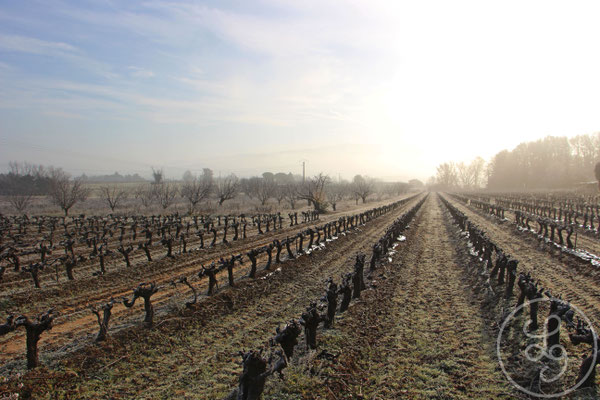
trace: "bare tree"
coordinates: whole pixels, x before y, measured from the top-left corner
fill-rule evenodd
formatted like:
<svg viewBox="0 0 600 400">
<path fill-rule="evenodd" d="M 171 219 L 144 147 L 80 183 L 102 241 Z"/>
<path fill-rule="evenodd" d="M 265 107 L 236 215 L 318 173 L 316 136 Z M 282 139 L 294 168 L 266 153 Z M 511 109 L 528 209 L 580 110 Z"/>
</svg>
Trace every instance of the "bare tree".
<svg viewBox="0 0 600 400">
<path fill-rule="evenodd" d="M 209 197 L 213 189 L 214 184 L 212 171 L 205 167 L 203 174 L 199 177 L 191 174 L 184 179 L 184 183 L 181 189 L 181 195 L 188 201 L 190 214 L 192 214 L 199 203 Z"/>
<path fill-rule="evenodd" d="M 285 192 L 284 185 L 280 184 L 277 184 L 275 189 L 273 197 L 277 200 L 279 206 L 281 206 L 281 202 L 285 199 Z"/>
<path fill-rule="evenodd" d="M 7 191 L 8 192 L 7 199 L 12 206 L 20 213 L 23 213 L 30 205 L 33 197 L 30 188 L 26 187 L 22 187 L 17 183 L 18 176 L 9 173 L 7 185 L 8 186 Z"/>
<path fill-rule="evenodd" d="M 417 188 L 420 189 L 424 187 L 424 183 L 418 179 L 412 179 L 408 181 L 408 185 L 413 188 Z"/>
<path fill-rule="evenodd" d="M 216 193 L 218 198 L 218 202 L 219 206 L 223 204 L 226 200 L 234 199 L 237 195 L 240 187 L 240 183 L 238 177 L 234 174 L 230 174 L 229 176 L 222 178 L 217 181 L 216 189 Z"/>
<path fill-rule="evenodd" d="M 385 195 L 389 197 L 392 197 L 396 195 L 396 188 L 399 183 L 385 183 L 381 185 L 380 186 L 378 191 L 380 199 L 382 197 L 381 196 Z"/>
<path fill-rule="evenodd" d="M 437 182 L 436 177 L 432 176 L 430 176 L 427 180 L 425 185 L 428 189 L 429 190 L 430 190 L 435 187 Z"/>
<path fill-rule="evenodd" d="M 411 186 L 410 184 L 403 182 L 397 182 L 393 184 L 394 193 L 397 197 L 398 196 L 404 193 L 408 192 Z"/>
<path fill-rule="evenodd" d="M 374 193 L 375 188 L 375 184 L 374 179 L 368 177 L 364 177 L 360 175 L 356 175 L 353 179 L 352 186 L 352 191 L 356 196 L 361 198 L 363 203 L 365 203 L 368 196 Z"/>
<path fill-rule="evenodd" d="M 160 184 L 163 182 L 164 178 L 164 171 L 161 167 L 161 169 L 155 169 L 153 166 L 152 168 L 153 184 Z"/>
<path fill-rule="evenodd" d="M 289 204 L 291 209 L 295 209 L 296 202 L 298 199 L 298 185 L 295 183 L 287 183 L 289 184 L 282 185 L 280 189 L 282 192 L 285 199 Z"/>
<path fill-rule="evenodd" d="M 257 198 L 261 201 L 261 205 L 265 205 L 268 200 L 274 196 L 277 186 L 274 180 L 265 178 L 259 178 L 256 187 L 256 191 L 255 193 Z"/>
<path fill-rule="evenodd" d="M 437 174 L 436 181 L 442 188 L 447 189 L 452 188 L 456 186 L 458 182 L 458 175 L 456 169 L 455 164 L 451 162 L 447 162 L 442 164 L 437 167 Z"/>
<path fill-rule="evenodd" d="M 28 176 L 39 178 L 41 177 L 48 176 L 44 166 L 40 165 L 31 164 L 27 162 L 23 162 L 9 161 L 9 174 L 19 177 Z"/>
<path fill-rule="evenodd" d="M 358 201 L 360 200 L 360 197 L 357 192 L 351 191 L 352 197 L 352 198 L 355 202 L 356 205 L 358 205 Z"/>
<path fill-rule="evenodd" d="M 43 183 L 48 181 L 48 175 L 43 166 L 39 165 L 35 165 L 25 162 L 19 162 L 11 161 L 9 164 L 9 171 L 0 182 L 0 186 L 3 186 L 3 191 L 6 195 L 9 202 L 17 211 L 21 213 L 25 211 L 31 204 L 34 194 L 40 194 L 44 192 L 44 187 L 49 187 Z"/>
<path fill-rule="evenodd" d="M 482 157 L 478 157 L 473 160 L 469 166 L 469 169 L 471 174 L 474 188 L 478 188 L 484 186 L 485 166 L 485 161 Z"/>
<path fill-rule="evenodd" d="M 68 212 L 77 202 L 86 200 L 89 195 L 90 190 L 84 186 L 82 178 L 72 179 L 60 168 L 56 169 L 52 168 L 50 172 L 50 189 L 49 196 L 52 202 L 63 210 L 66 216 Z"/>
<path fill-rule="evenodd" d="M 485 161 L 480 157 L 478 157 L 469 164 L 462 162 L 456 164 L 456 174 L 461 187 L 464 189 L 471 189 L 480 187 L 482 183 L 484 172 Z"/>
<path fill-rule="evenodd" d="M 108 204 L 112 212 L 128 197 L 127 191 L 123 187 L 119 185 L 106 185 L 99 188 L 100 193 L 102 197 Z"/>
<path fill-rule="evenodd" d="M 175 198 L 179 192 L 177 187 L 175 183 L 169 182 L 163 182 L 159 184 L 155 184 L 154 188 L 155 190 L 155 195 L 159 203 L 164 210 L 171 206 L 174 202 Z"/>
<path fill-rule="evenodd" d="M 307 200 L 314 208 L 317 212 L 322 212 L 326 211 L 328 204 L 326 200 L 326 195 L 325 190 L 330 181 L 329 176 L 320 172 L 319 174 L 311 178 L 306 179 L 304 183 L 298 187 L 297 198 Z"/>
<path fill-rule="evenodd" d="M 258 177 L 252 177 L 250 178 L 242 178 L 240 181 L 240 185 L 239 190 L 243 192 L 248 198 L 253 199 L 255 196 L 256 191 L 255 188 L 257 185 Z"/>
<path fill-rule="evenodd" d="M 257 198 L 261 203 L 261 205 L 265 205 L 268 200 L 276 195 L 277 186 L 272 173 L 264 173 L 262 178 L 258 177 L 245 178 L 240 181 L 240 188 L 250 199 Z"/>
<path fill-rule="evenodd" d="M 9 203 L 20 213 L 24 213 L 31 204 L 33 196 L 30 194 L 20 194 L 14 193 L 16 194 L 11 194 L 7 196 Z"/>
<path fill-rule="evenodd" d="M 135 198 L 139 200 L 145 208 L 149 207 L 153 204 L 156 199 L 156 194 L 154 189 L 151 184 L 142 184 L 137 187 L 134 193 Z"/>
<path fill-rule="evenodd" d="M 468 165 L 463 162 L 456 163 L 456 173 L 460 186 L 465 189 L 471 188 L 473 185 L 471 172 Z"/>
<path fill-rule="evenodd" d="M 349 193 L 349 184 L 345 181 L 343 182 L 333 183 L 328 186 L 327 193 L 327 198 L 332 206 L 334 212 L 336 208 L 338 202 L 342 201 Z"/>
</svg>

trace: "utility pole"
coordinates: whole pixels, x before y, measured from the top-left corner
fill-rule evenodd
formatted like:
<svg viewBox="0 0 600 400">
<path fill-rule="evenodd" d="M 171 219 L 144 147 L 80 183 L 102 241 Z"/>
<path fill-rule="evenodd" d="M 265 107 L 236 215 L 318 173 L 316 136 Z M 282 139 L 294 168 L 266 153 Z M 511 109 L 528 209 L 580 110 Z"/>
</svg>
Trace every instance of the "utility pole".
<svg viewBox="0 0 600 400">
<path fill-rule="evenodd" d="M 302 162 L 303 172 L 303 183 L 305 183 L 305 161 Z"/>
<path fill-rule="evenodd" d="M 305 183 L 306 179 L 306 164 L 307 160 L 306 159 L 302 159 L 298 161 L 300 161 L 302 165 L 302 180 L 303 184 Z"/>
</svg>

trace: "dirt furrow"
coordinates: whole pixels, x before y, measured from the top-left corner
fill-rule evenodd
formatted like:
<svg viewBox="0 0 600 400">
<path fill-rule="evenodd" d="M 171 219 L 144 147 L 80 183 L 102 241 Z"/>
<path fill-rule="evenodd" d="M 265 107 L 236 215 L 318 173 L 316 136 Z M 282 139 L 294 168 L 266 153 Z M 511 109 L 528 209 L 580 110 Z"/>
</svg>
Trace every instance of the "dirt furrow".
<svg viewBox="0 0 600 400">
<path fill-rule="evenodd" d="M 597 238 L 593 238 L 581 233 L 576 231 L 572 238 L 573 241 L 578 249 L 585 250 L 592 254 L 600 256 L 600 242 Z M 510 211 L 506 211 L 505 216 L 511 223 L 515 221 L 515 216 L 514 212 Z M 537 229 L 538 225 L 534 221 L 529 224 Z"/>
<path fill-rule="evenodd" d="M 97 330 L 96 319 L 83 304 L 72 312 L 72 317 L 61 319 L 54 329 L 46 333 L 40 344 L 41 352 L 52 357 L 58 356 L 66 350 L 73 350 L 90 343 Z M 188 288 L 183 286 L 177 288 L 167 285 L 152 299 L 158 315 L 167 313 L 177 307 L 181 307 L 183 298 L 190 298 L 191 294 Z M 133 325 L 141 321 L 143 305 L 139 304 L 130 310 L 120 306 L 114 308 L 111 323 L 112 330 Z M 17 331 L 13 334 L 5 336 L 2 344 L 6 350 L 1 356 L 7 361 L 23 354 L 24 343 L 24 332 Z M 182 274 L 195 272 L 200 267 L 196 265 L 178 270 L 176 274 L 170 271 L 154 277 L 155 282 L 164 284 Z M 379 217 L 358 230 L 374 229 L 387 221 L 389 223 L 391 217 L 390 214 Z M 310 257 L 304 257 L 294 262 L 303 265 L 307 260 L 320 259 L 322 254 L 332 254 L 328 257 L 340 257 L 335 251 L 328 250 Z M 350 237 L 327 243 L 327 248 L 339 242 L 349 242 L 346 246 L 350 246 L 357 241 L 352 238 L 356 233 L 349 233 Z M 416 199 L 409 202 L 395 211 L 391 215 L 398 215 L 416 203 Z M 236 269 L 236 280 L 246 274 L 249 268 L 248 264 Z M 130 295 L 132 286 L 120 292 L 111 291 L 111 294 L 117 298 L 122 295 Z M 206 280 L 199 283 L 193 282 L 200 292 L 206 290 Z M 226 286 L 226 273 L 224 270 L 219 276 L 220 285 Z M 303 279 L 303 271 L 297 271 L 301 279 Z M 101 299 L 109 298 L 108 294 Z M 264 260 L 259 260 L 262 266 Z M 93 302 L 88 299 L 87 304 Z M 123 283 L 119 281 L 121 288 Z"/>
<path fill-rule="evenodd" d="M 319 220 L 290 227 L 286 214 L 282 229 L 269 231 L 259 235 L 256 227 L 249 223 L 246 239 L 233 242 L 233 229 L 228 232 L 229 244 L 222 244 L 223 232 L 219 231 L 216 246 L 211 248 L 205 248 L 204 252 L 218 254 L 228 252 L 242 251 L 246 248 L 257 247 L 252 245 L 254 241 L 264 241 L 269 238 L 273 239 L 287 235 L 293 235 L 311 226 L 322 224 L 336 220 L 343 216 L 362 212 L 372 208 L 381 206 L 391 203 L 392 199 L 388 199 L 370 203 L 358 205 L 348 210 L 331 212 L 321 216 Z M 32 285 L 32 281 L 28 273 L 16 274 L 11 271 L 4 276 L 0 289 L 3 295 L 9 294 L 14 296 L 24 290 L 28 291 Z M 99 270 L 98 260 L 81 262 L 76 269 L 77 279 L 89 278 L 94 279 L 93 273 Z M 106 267 L 108 271 L 126 271 L 125 263 L 119 253 L 115 249 L 115 254 L 106 257 Z M 49 286 L 56 286 L 54 267 L 40 272 L 40 279 L 42 287 Z M 130 260 L 134 269 L 138 263 L 143 265 L 147 262 L 142 250 L 136 250 L 132 254 Z M 155 234 L 155 243 L 151 251 L 152 258 L 161 259 L 165 253 L 164 247 L 158 243 L 158 238 Z M 76 254 L 86 255 L 92 250 L 85 245 L 77 244 L 74 249 Z M 188 249 L 200 246 L 200 240 L 190 233 L 188 244 Z M 21 260 L 24 266 L 31 261 L 39 261 L 39 255 L 33 254 L 31 255 L 23 256 Z M 116 249 L 118 246 L 117 233 L 111 239 L 109 236 L 109 248 Z M 138 232 L 137 241 L 130 240 L 128 233 L 124 241 L 125 245 L 141 241 L 144 236 Z M 64 269 L 62 266 L 59 270 L 59 285 L 66 280 Z M 205 245 L 211 244 L 212 234 L 207 233 L 204 237 Z M 42 234 L 30 233 L 30 242 L 35 242 Z M 399 196 L 394 201 L 412 196 L 412 193 Z M 59 245 L 50 258 L 62 252 Z M 174 250 L 180 248 L 176 243 Z M 240 251 L 235 248 L 241 246 Z"/>
<path fill-rule="evenodd" d="M 394 219 L 415 204 L 411 202 L 406 206 L 363 227 L 360 232 L 353 233 L 344 239 L 329 243 L 327 250 L 288 264 L 278 275 L 276 279 L 285 281 L 271 287 L 260 296 L 243 303 L 231 313 L 210 321 L 200 329 L 191 332 L 174 347 L 169 357 L 161 360 L 161 370 L 169 372 L 170 380 L 152 382 L 151 395 L 135 392 L 139 398 L 167 398 L 181 396 L 185 393 L 195 393 L 198 398 L 220 398 L 235 386 L 239 369 L 237 351 L 263 345 L 273 334 L 276 326 L 300 315 L 309 302 L 321 296 L 325 287 L 325 279 L 332 277 L 338 280 L 340 275 L 352 268 L 354 254 L 359 251 L 367 252 Z M 126 391 L 132 394 L 136 387 L 129 383 L 115 381 L 118 369 L 127 369 L 132 381 L 145 381 L 149 375 L 157 376 L 146 368 L 135 368 L 147 363 L 147 357 L 136 360 L 129 359 L 127 363 L 119 363 L 111 368 L 111 374 L 101 378 L 103 382 L 87 381 L 94 386 L 91 390 L 97 390 L 109 380 L 111 386 L 116 386 L 111 394 Z M 290 274 L 296 276 L 292 280 Z"/>
<path fill-rule="evenodd" d="M 482 398 L 510 398 L 511 391 L 498 370 L 492 347 L 493 341 L 486 329 L 488 322 L 481 314 L 481 304 L 464 278 L 465 270 L 454 240 L 447 227 L 449 222 L 442 212 L 441 204 L 437 196 L 430 196 L 407 234 L 408 239 L 392 262 L 384 268 L 385 281 L 362 302 L 356 304 L 340 323 L 338 328 L 349 343 L 349 352 L 344 345 L 339 363 L 344 368 L 330 378 L 330 384 L 344 391 L 344 398 L 359 398 L 382 399 L 403 398 L 418 399 L 441 398 L 463 399 Z"/>
<path fill-rule="evenodd" d="M 535 279 L 540 281 L 541 285 L 551 291 L 555 295 L 559 295 L 579 308 L 597 325 L 600 320 L 600 303 L 598 298 L 600 279 L 591 266 L 580 267 L 575 265 L 565 257 L 550 254 L 543 248 L 528 233 L 518 233 L 512 225 L 506 224 L 499 225 L 448 196 L 445 196 L 451 203 L 468 216 L 470 220 L 486 232 L 489 238 L 500 247 L 519 261 L 518 271 L 531 272 Z"/>
<path fill-rule="evenodd" d="M 172 259 L 164 258 L 165 250 L 160 246 L 152 252 L 152 256 L 155 261 L 148 263 L 140 250 L 138 255 L 132 258 L 132 268 L 126 268 L 124 262 L 120 257 L 107 262 L 107 275 L 98 277 L 91 274 L 99 270 L 98 262 L 84 264 L 75 268 L 74 273 L 76 277 L 75 281 L 66 281 L 64 275 L 64 267 L 59 270 L 59 284 L 54 279 L 54 272 L 48 272 L 41 281 L 42 289 L 34 289 L 29 274 L 23 273 L 27 278 L 23 279 L 16 291 L 7 287 L 2 287 L 0 302 L 7 301 L 12 308 L 18 307 L 20 313 L 38 312 L 44 308 L 46 302 L 50 306 L 59 299 L 64 298 L 63 293 L 68 291 L 66 298 L 75 306 L 80 305 L 82 299 L 88 299 L 92 302 L 107 299 L 111 293 L 118 290 L 114 285 L 118 285 L 124 290 L 128 290 L 131 285 L 139 283 L 139 279 L 148 280 L 154 279 L 153 274 L 161 275 L 170 274 L 185 267 L 193 266 L 198 269 L 201 263 L 208 263 L 223 256 L 247 252 L 251 249 L 271 243 L 274 239 L 292 236 L 312 226 L 324 224 L 338 219 L 343 216 L 358 213 L 390 202 L 389 201 L 364 205 L 348 211 L 334 213 L 322 216 L 320 220 L 313 224 L 304 224 L 250 237 L 246 239 L 224 245 L 217 242 L 217 246 L 179 255 Z M 412 196 L 411 194 L 399 197 L 398 200 Z M 188 248 L 193 249 L 194 245 L 190 244 Z M 205 245 L 211 242 L 205 240 Z"/>
</svg>

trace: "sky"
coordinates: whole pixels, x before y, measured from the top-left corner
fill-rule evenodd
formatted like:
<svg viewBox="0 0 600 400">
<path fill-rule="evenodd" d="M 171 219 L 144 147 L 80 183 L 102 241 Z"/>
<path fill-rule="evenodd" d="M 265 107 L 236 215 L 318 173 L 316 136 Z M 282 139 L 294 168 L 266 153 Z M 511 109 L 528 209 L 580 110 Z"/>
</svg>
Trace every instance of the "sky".
<svg viewBox="0 0 600 400">
<path fill-rule="evenodd" d="M 427 1 L 334 0 L 148 1 L 78 0 L 74 1 L 0 0 L 0 170 L 6 170 L 10 160 L 58 166 L 75 174 L 139 173 L 148 177 L 152 167 L 163 168 L 168 177 L 180 177 L 186 169 L 196 173 L 206 166 L 221 174 L 256 175 L 265 171 L 301 173 L 305 161 L 307 176 L 322 172 L 348 179 L 359 173 L 390 180 L 427 179 L 442 161 L 469 161 L 478 156 L 488 159 L 502 149 L 511 149 L 521 142 L 550 135 L 571 136 L 600 132 L 600 1 Z"/>
</svg>

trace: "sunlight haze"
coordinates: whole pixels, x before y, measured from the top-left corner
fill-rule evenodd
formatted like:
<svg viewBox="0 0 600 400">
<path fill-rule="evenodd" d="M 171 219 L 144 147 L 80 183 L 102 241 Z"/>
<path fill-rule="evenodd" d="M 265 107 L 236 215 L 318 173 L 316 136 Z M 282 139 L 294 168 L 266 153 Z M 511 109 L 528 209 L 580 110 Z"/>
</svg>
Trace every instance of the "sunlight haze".
<svg viewBox="0 0 600 400">
<path fill-rule="evenodd" d="M 243 177 L 273 171 L 301 173 L 304 160 L 309 176 L 321 171 L 348 179 L 360 173 L 392 180 L 427 179 L 443 161 L 468 161 L 480 156 L 487 160 L 500 150 L 549 135 L 572 136 L 600 131 L 600 52 L 599 2 L 509 1 L 500 2 L 452 1 L 389 2 L 385 1 L 291 1 L 269 0 L 253 2 L 215 1 L 130 2 L 91 0 L 87 1 L 0 1 L 0 169 L 6 170 L 10 160 L 60 166 L 73 173 L 149 173 L 151 166 L 164 167 L 167 176 L 180 177 L 185 170 L 199 171 L 206 166 L 221 174 L 233 172 Z"/>
</svg>

